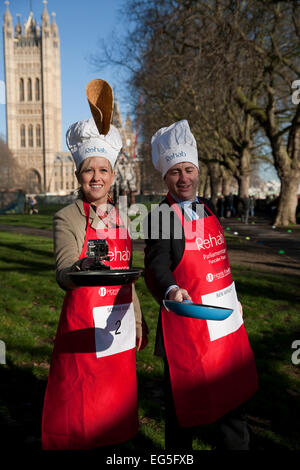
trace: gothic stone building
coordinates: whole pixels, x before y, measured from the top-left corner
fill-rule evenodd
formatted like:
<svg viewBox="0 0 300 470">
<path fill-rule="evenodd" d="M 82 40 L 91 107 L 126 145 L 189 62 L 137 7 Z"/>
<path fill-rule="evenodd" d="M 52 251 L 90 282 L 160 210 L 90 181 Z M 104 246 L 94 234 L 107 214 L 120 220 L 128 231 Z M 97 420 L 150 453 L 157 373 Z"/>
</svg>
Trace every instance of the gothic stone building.
<svg viewBox="0 0 300 470">
<path fill-rule="evenodd" d="M 4 16 L 3 32 L 6 96 L 6 110 L 7 144 L 18 164 L 24 171 L 25 178 L 24 185 L 27 191 L 32 193 L 45 192 L 58 192 L 75 186 L 73 163 L 70 157 L 66 152 L 62 152 L 61 131 L 61 90 L 60 67 L 60 41 L 54 13 L 51 22 L 46 5 L 48 1 L 44 0 L 44 8 L 41 19 L 41 27 L 37 26 L 32 10 L 23 28 L 19 18 L 14 28 L 8 0 L 6 3 L 6 10 Z"/>
</svg>

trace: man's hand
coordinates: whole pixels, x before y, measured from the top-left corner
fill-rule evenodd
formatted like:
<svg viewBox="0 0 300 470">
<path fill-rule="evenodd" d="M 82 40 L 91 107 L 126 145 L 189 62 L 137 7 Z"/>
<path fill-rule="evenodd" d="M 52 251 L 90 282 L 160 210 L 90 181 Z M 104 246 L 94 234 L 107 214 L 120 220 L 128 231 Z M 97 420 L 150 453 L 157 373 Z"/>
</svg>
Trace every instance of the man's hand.
<svg viewBox="0 0 300 470">
<path fill-rule="evenodd" d="M 179 288 L 175 287 L 176 288 L 171 289 L 168 294 L 168 300 L 182 302 L 185 300 L 192 300 L 188 293 L 186 289 Z"/>
</svg>

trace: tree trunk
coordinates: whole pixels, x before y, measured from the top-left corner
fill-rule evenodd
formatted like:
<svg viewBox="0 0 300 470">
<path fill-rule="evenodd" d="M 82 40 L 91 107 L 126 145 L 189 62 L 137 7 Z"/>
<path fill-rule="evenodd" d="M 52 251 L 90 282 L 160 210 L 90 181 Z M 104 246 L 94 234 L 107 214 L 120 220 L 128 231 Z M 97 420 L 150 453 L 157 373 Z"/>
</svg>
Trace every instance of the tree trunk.
<svg viewBox="0 0 300 470">
<path fill-rule="evenodd" d="M 290 224 L 296 224 L 296 211 L 298 200 L 297 194 L 298 196 L 300 177 L 299 171 L 295 174 L 289 174 L 281 177 L 281 188 L 278 208 L 276 218 L 274 224 L 277 226 L 287 226 Z"/>
<path fill-rule="evenodd" d="M 248 197 L 250 183 L 251 167 L 251 154 L 248 148 L 243 148 L 241 153 L 240 162 L 239 175 L 238 179 L 239 185 L 238 195 L 240 198 L 247 197 Z"/>
<path fill-rule="evenodd" d="M 198 193 L 200 197 L 203 197 L 205 193 L 205 188 L 207 184 L 208 170 L 208 166 L 200 161 L 199 162 L 199 180 Z"/>
<path fill-rule="evenodd" d="M 240 198 L 247 197 L 248 197 L 249 193 L 250 178 L 250 174 L 243 174 L 245 175 L 240 175 L 240 177 L 238 179 L 238 184 L 239 188 L 238 191 L 238 195 Z"/>
<path fill-rule="evenodd" d="M 221 190 L 223 195 L 225 196 L 229 195 L 232 191 L 232 187 L 233 177 L 232 172 L 227 169 L 223 166 L 221 166 L 220 169 L 221 169 L 222 179 L 222 188 Z"/>
</svg>

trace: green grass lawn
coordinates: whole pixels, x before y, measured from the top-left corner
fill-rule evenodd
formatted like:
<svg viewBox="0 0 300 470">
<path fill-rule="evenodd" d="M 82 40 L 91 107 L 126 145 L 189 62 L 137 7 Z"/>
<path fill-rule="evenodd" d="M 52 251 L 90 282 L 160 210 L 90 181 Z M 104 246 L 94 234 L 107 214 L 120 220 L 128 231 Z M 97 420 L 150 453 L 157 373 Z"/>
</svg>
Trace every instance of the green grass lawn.
<svg viewBox="0 0 300 470">
<path fill-rule="evenodd" d="M 0 339 L 6 344 L 6 364 L 0 364 L 0 432 L 4 437 L 1 443 L 14 444 L 15 449 L 22 444 L 39 448 L 41 414 L 50 358 L 64 294 L 55 281 L 52 239 L 0 232 L 0 282 L 1 286 L 0 309 Z M 300 366 L 292 363 L 292 342 L 300 339 L 299 278 L 286 275 L 277 275 L 240 266 L 232 266 L 239 297 L 244 309 L 244 320 L 256 358 L 260 383 L 259 390 L 249 404 L 248 413 L 255 448 L 261 450 L 300 450 L 299 415 Z M 131 452 L 164 450 L 164 409 L 162 387 L 163 364 L 161 360 L 153 355 L 158 306 L 149 293 L 142 277 L 135 283 L 143 311 L 150 331 L 147 349 L 137 353 L 137 363 L 140 427 L 139 435 L 128 446 Z M 194 443 L 195 450 L 213 448 L 213 426 L 204 429 L 202 433 L 196 431 Z M 133 265 L 143 267 L 143 253 L 135 252 Z"/>
<path fill-rule="evenodd" d="M 27 209 L 26 213 L 22 214 L 0 215 L 0 224 L 5 225 L 43 229 L 52 229 L 52 216 L 59 210 L 64 206 L 60 204 L 40 204 L 38 207 L 40 213 L 30 215 Z"/>
</svg>

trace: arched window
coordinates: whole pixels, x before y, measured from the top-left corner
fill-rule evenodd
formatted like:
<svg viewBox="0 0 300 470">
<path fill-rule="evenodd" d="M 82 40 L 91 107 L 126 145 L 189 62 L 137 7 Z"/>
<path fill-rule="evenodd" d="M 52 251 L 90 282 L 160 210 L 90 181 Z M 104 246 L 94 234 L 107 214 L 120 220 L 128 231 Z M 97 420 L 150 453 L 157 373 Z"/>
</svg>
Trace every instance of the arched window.
<svg viewBox="0 0 300 470">
<path fill-rule="evenodd" d="M 28 143 L 29 147 L 33 147 L 33 126 L 30 124 L 28 127 Z"/>
<path fill-rule="evenodd" d="M 22 78 L 20 78 L 19 85 L 19 95 L 21 103 L 23 100 L 24 102 L 24 79 Z"/>
<path fill-rule="evenodd" d="M 36 101 L 40 101 L 40 82 L 39 78 L 36 78 L 35 83 L 35 99 Z"/>
<path fill-rule="evenodd" d="M 20 133 L 21 147 L 26 147 L 26 139 L 25 126 L 23 123 L 20 128 Z"/>
<path fill-rule="evenodd" d="M 41 128 L 40 124 L 37 124 L 36 127 L 36 145 L 37 147 L 41 147 Z"/>
<path fill-rule="evenodd" d="M 32 82 L 30 78 L 29 77 L 27 84 L 27 99 L 28 101 L 32 101 Z"/>
</svg>

